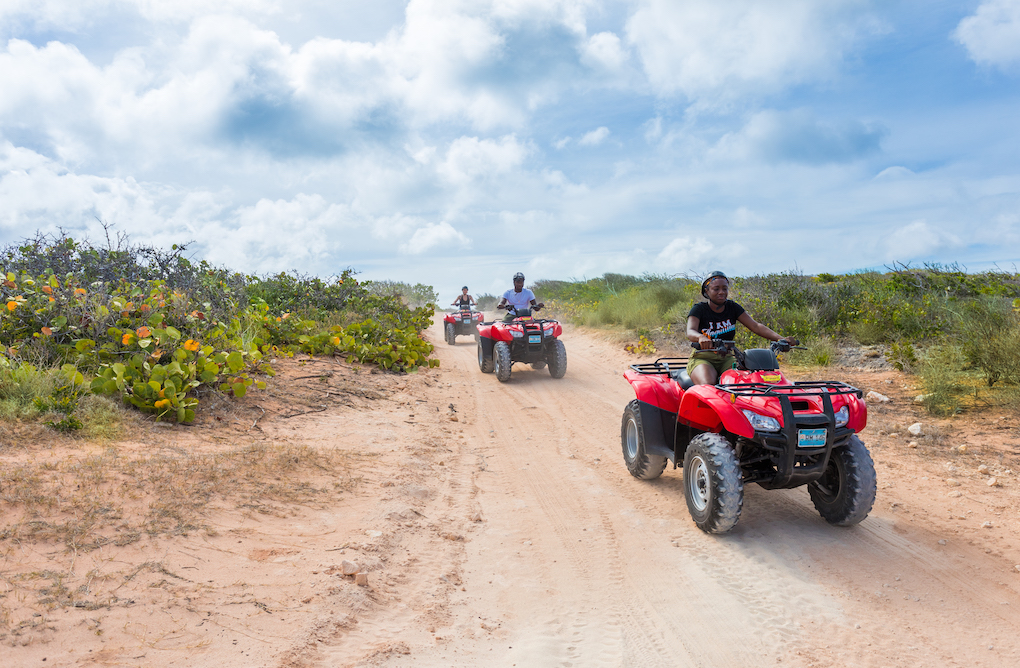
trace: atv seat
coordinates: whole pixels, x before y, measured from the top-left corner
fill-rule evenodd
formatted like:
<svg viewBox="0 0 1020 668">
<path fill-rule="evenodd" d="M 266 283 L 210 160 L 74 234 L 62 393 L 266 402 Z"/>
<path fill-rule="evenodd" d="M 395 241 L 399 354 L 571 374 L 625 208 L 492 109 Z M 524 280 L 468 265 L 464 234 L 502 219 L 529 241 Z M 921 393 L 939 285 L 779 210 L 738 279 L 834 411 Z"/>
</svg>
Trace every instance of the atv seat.
<svg viewBox="0 0 1020 668">
<path fill-rule="evenodd" d="M 695 384 L 684 367 L 679 369 L 671 369 L 669 372 L 670 377 L 674 380 L 679 383 L 682 389 L 686 390 L 692 387 Z"/>
<path fill-rule="evenodd" d="M 744 363 L 747 370 L 752 371 L 766 371 L 775 370 L 779 368 L 778 360 L 774 352 L 770 349 L 748 349 L 744 351 Z"/>
</svg>

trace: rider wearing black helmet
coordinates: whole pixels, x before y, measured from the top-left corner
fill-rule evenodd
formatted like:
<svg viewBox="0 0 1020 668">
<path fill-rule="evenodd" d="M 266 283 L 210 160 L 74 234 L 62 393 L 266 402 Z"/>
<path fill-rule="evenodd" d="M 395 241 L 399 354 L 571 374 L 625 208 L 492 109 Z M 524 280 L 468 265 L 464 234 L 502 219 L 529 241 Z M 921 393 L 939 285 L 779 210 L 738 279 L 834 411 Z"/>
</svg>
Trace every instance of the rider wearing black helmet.
<svg viewBox="0 0 1020 668">
<path fill-rule="evenodd" d="M 751 331 L 771 341 L 785 340 L 792 345 L 797 345 L 797 340 L 791 337 L 783 337 L 768 327 L 755 321 L 739 304 L 728 299 L 729 279 L 722 271 L 714 271 L 702 282 L 701 293 L 708 301 L 695 303 L 688 315 L 687 328 L 687 337 L 690 341 L 710 347 L 712 339 L 735 340 L 736 323 L 741 323 Z M 724 355 L 711 350 L 699 350 L 691 355 L 687 367 L 688 374 L 696 384 L 715 384 L 723 371 L 733 366 L 735 358 L 731 351 Z"/>
<path fill-rule="evenodd" d="M 471 306 L 476 305 L 475 299 L 468 292 L 468 286 L 463 286 L 462 290 L 462 294 L 457 297 L 451 305 L 457 306 L 461 308 L 468 308 Z"/>
<path fill-rule="evenodd" d="M 531 308 L 540 309 L 544 307 L 544 303 L 537 303 L 533 291 L 524 287 L 525 278 L 523 273 L 517 272 L 513 278 L 514 289 L 505 291 L 496 309 L 503 309 L 512 306 L 517 310 Z M 503 321 L 508 322 L 512 320 L 515 316 L 514 311 L 508 310 L 508 313 L 504 316 Z"/>
</svg>

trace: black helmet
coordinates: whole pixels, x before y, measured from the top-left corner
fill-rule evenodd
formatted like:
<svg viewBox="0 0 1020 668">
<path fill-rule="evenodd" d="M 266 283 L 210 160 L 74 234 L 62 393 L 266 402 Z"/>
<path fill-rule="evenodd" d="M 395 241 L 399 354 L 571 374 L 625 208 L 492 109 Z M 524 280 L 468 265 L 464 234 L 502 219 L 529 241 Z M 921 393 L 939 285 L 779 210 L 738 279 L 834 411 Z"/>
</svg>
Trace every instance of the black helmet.
<svg viewBox="0 0 1020 668">
<path fill-rule="evenodd" d="M 513 281 L 515 281 L 515 282 L 519 279 L 523 281 L 525 278 L 524 274 L 521 272 L 517 272 L 513 277 Z"/>
<path fill-rule="evenodd" d="M 701 288 L 701 292 L 702 296 L 707 298 L 707 292 L 706 292 L 708 284 L 715 278 L 724 278 L 729 281 L 728 277 L 724 273 L 720 271 L 713 271 L 706 277 L 702 283 Z"/>
</svg>

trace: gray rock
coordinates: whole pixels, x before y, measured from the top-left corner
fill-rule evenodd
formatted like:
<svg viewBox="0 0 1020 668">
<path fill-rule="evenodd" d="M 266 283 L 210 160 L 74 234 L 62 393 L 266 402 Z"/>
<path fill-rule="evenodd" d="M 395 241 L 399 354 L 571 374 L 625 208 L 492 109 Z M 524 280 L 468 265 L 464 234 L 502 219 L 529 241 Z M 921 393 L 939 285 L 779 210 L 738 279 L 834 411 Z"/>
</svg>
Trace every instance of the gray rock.
<svg viewBox="0 0 1020 668">
<path fill-rule="evenodd" d="M 343 560 L 341 564 L 342 573 L 345 575 L 354 575 L 359 572 L 359 567 L 357 563 L 347 560 Z"/>
<path fill-rule="evenodd" d="M 866 401 L 871 401 L 879 403 L 887 403 L 891 401 L 889 397 L 885 395 L 872 390 L 867 393 L 865 397 Z"/>
<path fill-rule="evenodd" d="M 910 434 L 914 436 L 918 436 L 922 435 L 923 431 L 922 423 L 918 422 L 909 426 L 907 430 Z"/>
</svg>

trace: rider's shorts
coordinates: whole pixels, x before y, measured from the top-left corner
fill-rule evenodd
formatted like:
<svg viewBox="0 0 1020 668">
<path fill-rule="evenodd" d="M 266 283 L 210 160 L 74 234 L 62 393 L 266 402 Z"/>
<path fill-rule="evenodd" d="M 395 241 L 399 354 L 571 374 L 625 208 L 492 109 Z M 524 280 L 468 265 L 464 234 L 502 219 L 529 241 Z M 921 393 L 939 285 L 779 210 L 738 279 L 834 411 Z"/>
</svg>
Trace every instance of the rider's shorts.
<svg viewBox="0 0 1020 668">
<path fill-rule="evenodd" d="M 510 322 L 516 318 L 517 317 L 513 312 L 509 311 L 507 311 L 502 320 L 502 322 Z"/>
<path fill-rule="evenodd" d="M 713 351 L 696 351 L 690 357 L 687 366 L 687 371 L 689 375 L 697 366 L 704 364 L 710 365 L 717 371 L 717 376 L 727 369 L 735 368 L 735 364 L 736 360 L 734 354 L 721 355 Z"/>
</svg>

